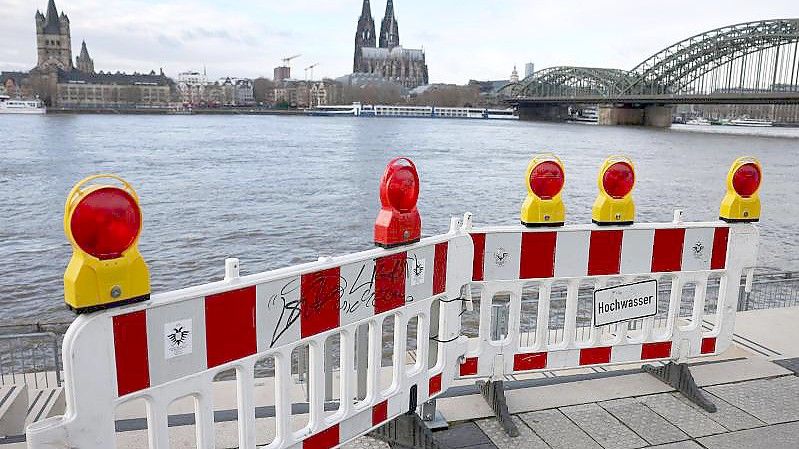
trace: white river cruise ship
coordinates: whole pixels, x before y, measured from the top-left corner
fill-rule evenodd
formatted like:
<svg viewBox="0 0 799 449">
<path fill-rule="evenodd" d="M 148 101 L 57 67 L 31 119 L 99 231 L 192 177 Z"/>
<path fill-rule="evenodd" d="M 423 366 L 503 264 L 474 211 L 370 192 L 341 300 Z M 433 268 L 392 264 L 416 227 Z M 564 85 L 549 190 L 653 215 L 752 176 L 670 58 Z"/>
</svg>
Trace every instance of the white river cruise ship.
<svg viewBox="0 0 799 449">
<path fill-rule="evenodd" d="M 451 118 L 474 119 L 515 120 L 519 118 L 514 109 L 494 109 L 467 107 L 406 106 L 384 105 L 364 105 L 357 102 L 350 105 L 327 105 L 306 109 L 307 115 L 322 116 L 345 116 L 368 117 L 404 117 L 427 118 Z"/>
<path fill-rule="evenodd" d="M 8 96 L 4 95 L 0 95 L 0 114 L 44 114 L 46 110 L 41 100 L 20 100 L 12 99 Z"/>
</svg>

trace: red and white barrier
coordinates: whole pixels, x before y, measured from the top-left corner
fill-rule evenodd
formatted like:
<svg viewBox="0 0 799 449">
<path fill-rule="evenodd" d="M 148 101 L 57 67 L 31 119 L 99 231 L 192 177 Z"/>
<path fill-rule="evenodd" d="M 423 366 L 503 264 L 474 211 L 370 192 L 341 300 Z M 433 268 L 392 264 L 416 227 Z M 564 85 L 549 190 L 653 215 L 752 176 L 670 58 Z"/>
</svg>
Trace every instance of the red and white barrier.
<svg viewBox="0 0 799 449">
<path fill-rule="evenodd" d="M 215 375 L 234 368 L 237 374 L 239 443 L 242 448 L 256 447 L 254 388 L 255 364 L 268 356 L 275 361 L 275 399 L 277 437 L 267 448 L 303 447 L 324 449 L 335 447 L 409 410 L 409 404 L 421 403 L 445 391 L 455 377 L 459 361 L 466 349 L 465 338 L 460 336 L 461 291 L 471 278 L 472 240 L 455 219 L 449 233 L 393 250 L 377 249 L 251 276 L 238 277 L 238 266 L 229 266 L 226 280 L 155 296 L 149 302 L 78 317 L 63 340 L 67 414 L 31 425 L 27 432 L 28 448 L 116 448 L 114 415 L 117 406 L 140 398 L 147 402 L 150 449 L 169 448 L 167 413 L 170 403 L 191 396 L 196 402 L 197 447 L 214 447 L 214 427 L 212 389 Z M 368 385 L 366 397 L 359 401 L 342 400 L 337 412 L 329 416 L 324 411 L 325 394 L 324 351 L 327 337 L 340 336 L 341 367 L 354 367 L 356 328 L 368 325 Z M 297 432 L 290 429 L 292 351 L 307 344 L 309 355 L 309 423 Z M 395 321 L 393 383 L 386 391 L 379 388 L 382 323 L 391 316 Z M 417 317 L 417 360 L 427 361 L 431 346 L 430 331 L 437 328 L 436 364 L 419 363 L 409 368 L 404 361 L 408 322 Z M 342 368 L 339 398 L 355 398 L 356 377 Z"/>
<path fill-rule="evenodd" d="M 624 227 L 572 226 L 556 229 L 513 227 L 497 227 L 470 230 L 474 243 L 473 282 L 481 288 L 478 338 L 470 342 L 470 349 L 459 371 L 460 376 L 500 376 L 506 373 L 559 369 L 591 365 L 639 362 L 649 360 L 678 359 L 720 353 L 728 347 L 732 338 L 740 277 L 755 265 L 758 235 L 756 228 L 749 224 L 705 223 L 679 223 L 639 224 Z M 585 289 L 590 294 L 607 286 L 641 283 L 653 280 L 668 288 L 668 298 L 652 298 L 655 313 L 663 317 L 644 316 L 614 324 L 596 325 L 596 317 L 578 317 L 578 304 Z M 708 330 L 702 327 L 709 279 L 719 283 L 714 323 Z M 499 338 L 492 333 L 494 306 L 502 296 L 507 299 L 507 332 Z M 679 316 L 684 286 L 691 286 L 694 293 L 691 316 Z M 561 324 L 553 326 L 553 286 L 565 295 L 565 306 L 559 303 Z M 532 323 L 522 312 L 524 290 L 536 293 L 536 301 L 528 303 L 525 314 L 536 316 Z"/>
</svg>

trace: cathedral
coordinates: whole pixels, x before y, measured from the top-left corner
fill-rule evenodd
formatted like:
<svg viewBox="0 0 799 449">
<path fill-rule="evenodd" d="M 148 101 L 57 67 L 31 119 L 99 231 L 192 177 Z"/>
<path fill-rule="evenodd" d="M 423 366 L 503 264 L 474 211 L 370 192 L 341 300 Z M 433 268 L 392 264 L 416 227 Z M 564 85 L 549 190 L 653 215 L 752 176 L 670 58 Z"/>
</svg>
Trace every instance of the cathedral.
<svg viewBox="0 0 799 449">
<path fill-rule="evenodd" d="M 398 24 L 394 11 L 393 0 L 388 0 L 385 15 L 381 24 L 379 39 L 375 31 L 375 23 L 371 13 L 370 0 L 364 0 L 361 15 L 359 19 L 355 40 L 355 49 L 353 70 L 354 74 L 363 73 L 373 75 L 377 75 L 410 89 L 428 84 L 428 69 L 426 64 L 424 51 L 419 49 L 405 49 L 400 44 Z"/>
</svg>

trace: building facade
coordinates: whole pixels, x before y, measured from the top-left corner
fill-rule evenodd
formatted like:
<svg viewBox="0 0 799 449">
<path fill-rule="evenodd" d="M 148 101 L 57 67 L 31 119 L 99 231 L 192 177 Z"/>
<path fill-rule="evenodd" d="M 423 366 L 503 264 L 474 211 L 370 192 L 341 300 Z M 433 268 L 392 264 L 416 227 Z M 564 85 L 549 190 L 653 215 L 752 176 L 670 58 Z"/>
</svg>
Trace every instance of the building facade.
<svg viewBox="0 0 799 449">
<path fill-rule="evenodd" d="M 395 15 L 393 1 L 388 0 L 385 15 L 381 25 L 379 40 L 376 35 L 374 19 L 371 14 L 371 6 L 369 0 L 364 0 L 356 31 L 353 73 L 375 74 L 408 88 L 412 88 L 427 84 L 429 79 L 424 50 L 415 49 L 405 49 L 400 44 L 398 22 Z"/>
<path fill-rule="evenodd" d="M 68 17 L 62 12 L 59 16 L 54 0 L 49 0 L 46 15 L 37 10 L 35 17 L 38 59 L 37 68 L 44 70 L 60 70 L 69 71 L 73 69 L 71 42 L 70 23 Z"/>
</svg>

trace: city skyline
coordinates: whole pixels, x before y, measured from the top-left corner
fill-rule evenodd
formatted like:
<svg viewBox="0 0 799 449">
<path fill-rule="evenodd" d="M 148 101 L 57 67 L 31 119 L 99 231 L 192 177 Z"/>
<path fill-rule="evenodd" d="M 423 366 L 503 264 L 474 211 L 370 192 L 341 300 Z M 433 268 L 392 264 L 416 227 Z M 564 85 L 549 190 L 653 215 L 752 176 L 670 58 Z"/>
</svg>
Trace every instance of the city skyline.
<svg viewBox="0 0 799 449">
<path fill-rule="evenodd" d="M 525 62 L 533 61 L 538 69 L 556 65 L 575 65 L 630 68 L 654 52 L 681 39 L 718 26 L 766 18 L 799 16 L 799 10 L 788 1 L 774 1 L 767 7 L 740 1 L 703 3 L 673 2 L 655 13 L 641 10 L 633 1 L 597 2 L 566 10 L 561 3 L 510 1 L 500 4 L 444 0 L 431 5 L 417 0 L 394 0 L 406 45 L 426 49 L 431 82 L 464 83 L 470 79 L 507 79 L 515 64 L 521 73 Z M 303 79 L 303 68 L 317 62 L 315 78 L 340 76 L 351 72 L 353 25 L 361 10 L 361 0 L 297 1 L 287 4 L 271 0 L 264 5 L 235 0 L 222 5 L 212 1 L 166 0 L 59 0 L 59 9 L 69 15 L 72 25 L 73 53 L 79 53 L 81 41 L 86 40 L 99 71 L 147 72 L 161 67 L 171 76 L 186 70 L 207 70 L 210 78 L 226 76 L 269 77 L 281 58 L 296 54 L 304 55 L 292 64 L 294 77 Z M 46 10 L 47 0 L 0 0 L 0 9 L 8 13 L 0 38 L 0 70 L 28 70 L 35 65 L 35 35 L 31 19 L 36 10 Z M 379 22 L 386 1 L 372 1 L 372 13 Z M 614 20 L 624 24 L 624 28 L 613 27 Z"/>
</svg>

